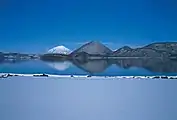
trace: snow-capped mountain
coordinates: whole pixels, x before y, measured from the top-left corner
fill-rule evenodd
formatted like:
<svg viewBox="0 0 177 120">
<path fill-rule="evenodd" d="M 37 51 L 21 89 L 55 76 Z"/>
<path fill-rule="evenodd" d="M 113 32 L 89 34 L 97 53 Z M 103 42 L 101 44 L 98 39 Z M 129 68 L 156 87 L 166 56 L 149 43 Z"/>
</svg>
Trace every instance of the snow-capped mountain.
<svg viewBox="0 0 177 120">
<path fill-rule="evenodd" d="M 52 67 L 58 70 L 61 70 L 62 71 L 70 67 L 71 65 L 71 63 L 67 61 L 63 61 L 65 62 L 53 62 L 49 63 L 51 62 L 47 63 L 47 64 Z M 49 50 L 48 49 L 48 53 L 52 53 L 65 54 L 70 54 L 72 51 L 64 46 L 57 46 L 53 48 Z"/>
<path fill-rule="evenodd" d="M 48 53 L 53 53 L 66 54 L 70 54 L 71 52 L 72 51 L 64 46 L 57 46 L 53 48 L 48 51 Z"/>
</svg>

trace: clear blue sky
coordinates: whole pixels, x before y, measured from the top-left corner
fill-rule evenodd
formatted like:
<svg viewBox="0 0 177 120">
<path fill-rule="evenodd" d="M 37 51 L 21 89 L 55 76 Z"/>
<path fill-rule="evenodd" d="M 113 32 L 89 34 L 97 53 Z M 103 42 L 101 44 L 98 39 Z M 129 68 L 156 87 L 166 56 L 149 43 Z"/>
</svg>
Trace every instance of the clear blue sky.
<svg viewBox="0 0 177 120">
<path fill-rule="evenodd" d="M 115 48 L 125 45 L 131 45 L 133 46 L 142 45 L 156 41 L 177 41 L 177 1 L 175 0 L 104 0 L 43 0 L 28 0 L 1 0 L 0 3 L 0 51 L 10 51 L 39 52 L 43 52 L 52 47 L 59 45 L 64 45 L 72 49 L 77 47 L 84 42 L 92 40 L 97 40 L 101 41 L 106 44 L 110 47 Z"/>
</svg>

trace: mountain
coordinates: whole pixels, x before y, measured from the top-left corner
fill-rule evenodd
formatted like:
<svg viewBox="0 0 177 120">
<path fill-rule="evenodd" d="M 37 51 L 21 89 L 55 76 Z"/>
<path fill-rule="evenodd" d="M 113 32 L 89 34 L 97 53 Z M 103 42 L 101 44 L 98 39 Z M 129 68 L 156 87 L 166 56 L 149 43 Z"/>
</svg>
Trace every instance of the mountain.
<svg viewBox="0 0 177 120">
<path fill-rule="evenodd" d="M 125 47 L 123 47 L 115 51 L 114 51 L 112 55 L 114 56 L 129 57 L 168 57 L 173 54 L 176 54 L 177 52 L 177 42 L 163 42 L 159 43 L 153 43 L 140 48 L 137 48 L 133 49 L 127 46 Z"/>
<path fill-rule="evenodd" d="M 155 50 L 161 52 L 176 53 L 177 53 L 177 42 L 160 42 L 156 43 L 153 43 L 146 46 L 143 48 L 147 48 Z"/>
<path fill-rule="evenodd" d="M 157 51 L 150 49 L 140 48 L 135 49 L 129 50 L 125 52 L 114 52 L 113 54 L 114 56 L 125 57 L 160 57 L 163 55 Z"/>
<path fill-rule="evenodd" d="M 123 46 L 125 47 L 120 48 L 117 50 L 113 52 L 113 55 L 125 54 L 127 52 L 131 51 L 133 49 L 128 46 Z"/>
<path fill-rule="evenodd" d="M 40 60 L 47 61 L 54 61 L 52 62 L 56 61 L 55 62 L 59 61 L 61 61 L 59 62 L 64 61 L 69 59 L 69 55 L 71 52 L 71 50 L 70 50 L 64 46 L 57 46 L 53 48 L 49 50 L 47 50 L 49 51 L 45 54 L 40 55 Z"/>
<path fill-rule="evenodd" d="M 57 46 L 53 48 L 48 51 L 48 53 L 52 53 L 63 54 L 70 54 L 71 52 L 72 51 L 64 46 Z"/>
<path fill-rule="evenodd" d="M 35 54 L 28 54 L 14 53 L 6 53 L 0 52 L 0 63 L 13 63 L 22 62 L 26 61 L 39 59 L 39 56 Z"/>
<path fill-rule="evenodd" d="M 85 53 L 95 55 L 103 55 L 112 54 L 112 50 L 111 50 L 107 47 L 101 43 L 97 41 L 92 41 L 82 46 L 71 53 L 71 55 L 76 55 L 76 54 L 84 52 Z"/>
</svg>

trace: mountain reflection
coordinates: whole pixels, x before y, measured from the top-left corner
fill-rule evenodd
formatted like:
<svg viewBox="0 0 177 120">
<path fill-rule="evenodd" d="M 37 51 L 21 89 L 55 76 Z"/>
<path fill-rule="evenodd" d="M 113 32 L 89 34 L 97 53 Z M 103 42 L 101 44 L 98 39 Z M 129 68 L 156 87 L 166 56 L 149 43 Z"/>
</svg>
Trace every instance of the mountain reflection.
<svg viewBox="0 0 177 120">
<path fill-rule="evenodd" d="M 73 64 L 84 71 L 85 71 L 91 74 L 96 73 L 100 73 L 104 71 L 106 69 L 111 65 L 108 61 L 104 60 L 90 60 L 88 61 L 83 63 L 78 61 L 72 61 Z"/>
<path fill-rule="evenodd" d="M 91 60 L 81 61 L 74 59 L 75 60 L 65 61 L 66 60 L 60 61 L 54 61 L 50 60 L 46 61 L 40 60 L 42 61 L 51 67 L 57 70 L 62 71 L 69 69 L 71 66 L 75 66 L 83 71 L 84 71 L 91 74 L 100 73 L 104 72 L 106 69 L 112 65 L 116 65 L 118 67 L 116 68 L 129 69 L 133 67 L 139 68 L 143 68 L 147 70 L 152 72 L 163 73 L 177 73 L 177 60 L 164 59 L 160 58 L 141 58 L 137 59 L 133 58 L 125 58 L 123 59 L 107 59 Z M 0 60 L 0 64 L 14 64 L 26 62 L 31 60 L 10 59 L 6 59 L 1 61 Z M 3 72 L 2 70 L 1 72 Z"/>
<path fill-rule="evenodd" d="M 72 64 L 72 63 L 68 61 L 65 61 L 61 62 L 46 62 L 49 66 L 54 68 L 60 71 L 63 71 L 69 68 Z"/>
<path fill-rule="evenodd" d="M 147 70 L 152 72 L 167 73 L 176 73 L 177 71 L 177 61 L 170 60 L 168 59 L 163 59 L 158 58 L 154 59 L 128 59 L 116 60 L 115 63 L 118 67 L 126 69 L 128 69 L 132 67 L 143 68 Z"/>
<path fill-rule="evenodd" d="M 131 58 L 133 59 L 118 59 L 100 60 L 90 60 L 83 62 L 75 61 L 70 61 L 72 64 L 86 72 L 91 73 L 89 74 L 100 73 L 104 71 L 110 66 L 114 64 L 116 64 L 119 68 L 128 69 L 132 67 L 143 68 L 147 70 L 152 72 L 167 73 L 177 73 L 177 61 L 166 59 L 155 58 L 153 59 L 149 58 L 143 59 L 145 58 L 135 59 Z M 63 63 L 64 65 L 64 62 Z"/>
</svg>

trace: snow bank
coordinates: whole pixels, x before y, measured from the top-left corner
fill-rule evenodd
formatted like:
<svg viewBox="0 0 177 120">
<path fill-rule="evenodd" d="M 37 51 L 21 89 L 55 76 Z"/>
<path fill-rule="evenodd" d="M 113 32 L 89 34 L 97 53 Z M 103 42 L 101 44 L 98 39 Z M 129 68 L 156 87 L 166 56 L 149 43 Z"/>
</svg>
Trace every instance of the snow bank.
<svg viewBox="0 0 177 120">
<path fill-rule="evenodd" d="M 23 74 L 7 73 L 0 73 L 0 78 L 14 77 L 18 76 L 25 77 L 48 77 L 63 78 L 82 78 L 93 79 L 97 78 L 95 79 L 106 79 L 110 78 L 125 79 L 177 79 L 177 76 L 98 76 L 82 75 L 60 75 L 44 74 Z"/>
</svg>

